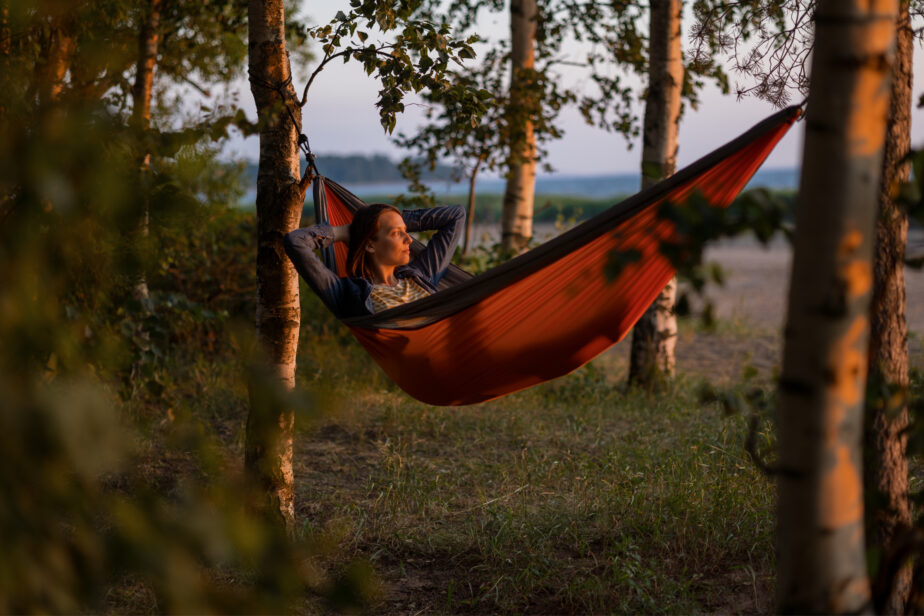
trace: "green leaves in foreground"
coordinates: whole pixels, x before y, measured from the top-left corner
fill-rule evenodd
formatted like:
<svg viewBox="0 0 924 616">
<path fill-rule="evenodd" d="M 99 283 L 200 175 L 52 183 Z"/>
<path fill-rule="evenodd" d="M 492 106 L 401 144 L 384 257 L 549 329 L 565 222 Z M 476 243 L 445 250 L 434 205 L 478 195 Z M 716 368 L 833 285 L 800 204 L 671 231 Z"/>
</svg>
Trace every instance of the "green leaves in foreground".
<svg viewBox="0 0 924 616">
<path fill-rule="evenodd" d="M 120 405 L 103 384 L 89 375 L 73 375 L 48 382 L 0 380 L 0 393 L 6 404 L 0 418 L 0 494 L 0 525 L 6 538 L 0 561 L 0 611 L 5 613 L 74 612 L 139 609 L 139 598 L 127 596 L 141 591 L 148 610 L 164 613 L 290 612 L 310 595 L 325 597 L 337 608 L 357 608 L 378 590 L 369 568 L 357 564 L 342 575 L 328 576 L 317 557 L 319 549 L 307 538 L 291 539 L 245 506 L 254 487 L 227 469 L 236 467 L 203 425 L 191 418 L 175 417 L 166 430 L 168 443 L 159 465 L 182 459 L 192 465 L 177 484 L 157 485 L 158 468 L 142 461 L 138 449 L 151 443 L 120 418 Z"/>
<path fill-rule="evenodd" d="M 253 223 L 224 220 L 216 201 L 235 198 L 234 171 L 209 161 L 212 150 L 197 140 L 157 157 L 145 176 L 137 170 L 141 137 L 106 105 L 65 100 L 35 105 L 21 96 L 26 86 L 11 79 L 6 90 L 0 90 L 0 349 L 0 532 L 5 539 L 0 559 L 0 613 L 156 612 L 165 613 L 288 612 L 320 595 L 343 605 L 344 595 L 359 603 L 375 585 L 371 576 L 327 574 L 316 547 L 305 538 L 291 539 L 248 509 L 254 488 L 241 473 L 239 452 L 219 440 L 194 401 L 215 397 L 214 407 L 234 405 L 233 387 L 247 378 L 242 367 L 216 387 L 216 371 L 234 352 L 226 319 L 252 313 L 251 269 L 241 254 L 253 254 Z M 153 290 L 147 301 L 132 300 L 132 287 L 142 271 Z M 140 234 L 144 202 L 149 203 L 150 236 Z M 176 377 L 181 370 L 203 374 L 202 378 Z"/>
</svg>

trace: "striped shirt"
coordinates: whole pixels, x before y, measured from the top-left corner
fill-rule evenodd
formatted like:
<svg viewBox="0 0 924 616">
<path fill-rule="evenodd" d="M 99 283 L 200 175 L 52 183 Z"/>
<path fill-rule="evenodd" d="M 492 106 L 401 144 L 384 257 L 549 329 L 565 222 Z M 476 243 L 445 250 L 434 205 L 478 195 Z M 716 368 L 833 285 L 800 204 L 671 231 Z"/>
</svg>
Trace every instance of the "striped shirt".
<svg viewBox="0 0 924 616">
<path fill-rule="evenodd" d="M 394 286 L 374 284 L 370 294 L 374 311 L 378 312 L 420 299 L 431 294 L 412 278 L 407 277 L 398 279 L 398 282 Z"/>
</svg>

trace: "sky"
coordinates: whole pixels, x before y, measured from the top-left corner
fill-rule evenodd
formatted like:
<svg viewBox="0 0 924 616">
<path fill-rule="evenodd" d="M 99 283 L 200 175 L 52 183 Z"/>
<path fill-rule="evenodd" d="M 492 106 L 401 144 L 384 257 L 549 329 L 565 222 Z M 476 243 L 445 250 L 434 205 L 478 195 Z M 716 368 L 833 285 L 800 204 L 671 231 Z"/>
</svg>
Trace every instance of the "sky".
<svg viewBox="0 0 924 616">
<path fill-rule="evenodd" d="M 358 63 L 334 61 L 327 65 L 312 85 L 303 115 L 304 129 L 316 154 L 384 154 L 397 161 L 407 153 L 394 145 L 379 123 L 378 112 L 374 105 L 379 82 L 365 74 Z M 678 165 L 682 167 L 732 139 L 776 110 L 771 104 L 752 97 L 736 100 L 735 94 L 723 95 L 717 87 L 709 85 L 700 94 L 700 105 L 694 110 L 687 105 L 679 127 Z M 566 109 L 559 118 L 565 137 L 548 145 L 548 161 L 559 175 L 595 175 L 638 172 L 641 140 L 635 138 L 632 149 L 625 138 L 587 125 L 575 109 Z M 764 168 L 790 168 L 798 166 L 800 161 L 804 123 L 800 121 L 782 140 L 766 162 Z M 306 3 L 302 13 L 314 24 L 326 23 L 340 10 L 345 10 L 348 4 L 345 0 L 312 0 Z M 256 160 L 259 154 L 258 137 L 233 136 L 226 149 L 227 155 Z M 486 15 L 478 24 L 478 33 L 484 37 L 504 37 L 509 29 L 507 14 Z M 395 133 L 402 131 L 412 133 L 423 117 L 423 106 L 408 98 L 407 112 L 399 116 Z M 914 60 L 914 102 L 924 93 L 924 52 L 918 45 Z M 915 109 L 912 118 L 912 147 L 924 147 L 924 109 Z M 241 80 L 239 101 L 249 116 L 255 118 L 255 108 L 248 84 Z M 296 89 L 300 96 L 306 80 L 297 78 L 315 68 L 294 66 Z M 578 81 L 582 78 L 574 68 L 572 75 L 564 71 L 563 78 Z M 684 18 L 684 43 L 690 19 Z M 641 91 L 642 83 L 635 81 L 637 91 Z M 639 102 L 638 114 L 644 109 Z"/>
</svg>

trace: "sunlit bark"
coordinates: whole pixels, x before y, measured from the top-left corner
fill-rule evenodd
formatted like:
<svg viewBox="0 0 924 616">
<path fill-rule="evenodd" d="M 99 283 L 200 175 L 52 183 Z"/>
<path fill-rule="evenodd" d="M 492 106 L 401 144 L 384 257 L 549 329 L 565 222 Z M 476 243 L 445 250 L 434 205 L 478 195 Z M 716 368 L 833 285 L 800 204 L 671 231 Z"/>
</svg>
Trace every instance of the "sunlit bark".
<svg viewBox="0 0 924 616">
<path fill-rule="evenodd" d="M 66 79 L 76 48 L 76 39 L 73 32 L 73 16 L 66 11 L 53 17 L 47 27 L 45 34 L 41 40 L 40 58 L 36 64 L 30 89 L 30 95 L 37 98 L 39 104 L 47 104 L 58 100 L 64 88 Z"/>
<path fill-rule="evenodd" d="M 896 539 L 912 525 L 908 461 L 905 453 L 909 415 L 904 393 L 909 385 L 908 341 L 904 271 L 904 261 L 908 227 L 907 213 L 893 199 L 899 185 L 910 180 L 910 166 L 905 158 L 910 148 L 912 92 L 913 35 L 910 20 L 908 0 L 900 2 L 888 130 L 886 137 L 879 194 L 879 214 L 877 219 L 871 319 L 869 381 L 875 389 L 870 399 L 877 402 L 867 407 L 866 426 L 867 451 L 870 456 L 867 466 L 867 488 L 873 492 L 870 533 L 868 542 L 887 556 L 895 550 Z M 909 562 L 881 595 L 875 597 L 878 614 L 902 614 L 910 592 L 912 568 Z"/>
<path fill-rule="evenodd" d="M 0 0 L 0 73 L 5 74 L 9 74 L 10 68 L 11 40 L 11 36 L 8 0 Z M 0 121 L 2 121 L 6 115 L 6 110 L 3 102 L 0 102 Z M 0 222 L 2 222 L 2 214 L 0 214 Z M 4 209 L 0 207 L 0 213 Z"/>
<path fill-rule="evenodd" d="M 162 0 L 149 0 L 144 19 L 139 28 L 138 45 L 138 56 L 134 86 L 132 90 L 133 100 L 133 121 L 139 128 L 146 128 L 150 125 L 152 92 L 154 73 L 158 52 L 160 19 Z"/>
<path fill-rule="evenodd" d="M 295 92 L 289 80 L 291 72 L 285 44 L 283 0 L 249 0 L 249 68 L 252 79 L 251 86 L 262 128 L 260 134 L 260 156 L 257 183 L 257 304 L 256 325 L 264 360 L 269 367 L 270 389 L 291 390 L 294 386 L 296 353 L 300 318 L 298 286 L 296 273 L 282 246 L 283 235 L 299 225 L 303 199 L 299 181 L 300 172 L 296 140 L 300 127 L 294 126 L 285 108 L 286 103 L 297 121 L 301 121 L 300 108 L 294 104 Z M 294 480 L 292 463 L 294 414 L 291 409 L 280 407 L 279 398 L 268 393 L 262 384 L 251 384 L 251 406 L 246 427 L 245 466 L 261 487 L 264 498 L 260 505 L 266 514 L 281 521 L 291 532 L 294 528 Z M 283 101 L 276 88 L 282 88 L 287 100 Z"/>
<path fill-rule="evenodd" d="M 816 36 L 798 205 L 782 376 L 779 387 L 778 609 L 786 613 L 858 613 L 872 610 L 864 547 L 863 490 L 861 447 L 869 329 L 869 310 L 873 276 L 872 259 L 877 198 L 890 97 L 889 79 L 893 61 L 897 0 L 819 0 L 816 17 Z"/>
<path fill-rule="evenodd" d="M 133 105 L 132 121 L 137 130 L 146 130 L 150 125 L 153 81 L 158 51 L 160 20 L 162 0 L 149 0 L 147 9 L 139 29 L 138 43 L 139 43 L 135 80 L 132 91 Z M 146 278 L 143 273 L 134 285 L 133 294 L 137 299 L 147 299 L 149 294 Z M 143 210 L 140 234 L 145 239 L 149 233 L 149 205 L 146 199 L 142 206 Z M 150 153 L 144 153 L 140 162 L 140 172 L 143 177 L 150 169 Z"/>
<path fill-rule="evenodd" d="M 536 166 L 536 143 L 532 121 L 529 116 L 532 106 L 529 100 L 529 84 L 535 61 L 535 41 L 539 14 L 536 0 L 511 0 L 511 78 L 508 120 L 511 125 L 511 157 L 503 200 L 502 223 L 502 246 L 506 253 L 523 251 L 532 236 Z"/>
<path fill-rule="evenodd" d="M 9 56 L 11 49 L 11 42 L 9 18 L 9 11 L 8 0 L 0 0 L 0 56 Z"/>
<path fill-rule="evenodd" d="M 642 188 L 646 188 L 675 173 L 683 75 L 681 24 L 682 0 L 652 0 L 650 8 L 651 21 L 649 53 L 649 82 L 643 128 Z M 632 330 L 629 381 L 648 388 L 674 373 L 677 324 L 674 311 L 677 283 L 676 277 L 670 281 Z"/>
</svg>

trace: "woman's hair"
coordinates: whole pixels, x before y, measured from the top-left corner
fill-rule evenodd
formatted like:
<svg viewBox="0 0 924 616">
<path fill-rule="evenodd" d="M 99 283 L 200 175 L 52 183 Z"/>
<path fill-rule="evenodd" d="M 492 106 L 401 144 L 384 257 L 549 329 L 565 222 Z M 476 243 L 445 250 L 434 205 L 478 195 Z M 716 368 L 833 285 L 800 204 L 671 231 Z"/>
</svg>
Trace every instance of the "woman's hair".
<svg viewBox="0 0 924 616">
<path fill-rule="evenodd" d="M 372 203 L 356 212 L 349 228 L 349 240 L 347 258 L 347 272 L 349 276 L 373 279 L 369 254 L 365 249 L 367 243 L 373 240 L 379 229 L 379 220 L 384 211 L 392 211 L 400 215 L 400 211 L 393 206 L 382 203 Z"/>
</svg>

